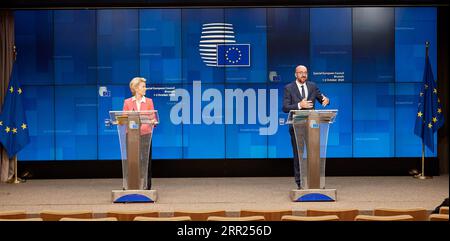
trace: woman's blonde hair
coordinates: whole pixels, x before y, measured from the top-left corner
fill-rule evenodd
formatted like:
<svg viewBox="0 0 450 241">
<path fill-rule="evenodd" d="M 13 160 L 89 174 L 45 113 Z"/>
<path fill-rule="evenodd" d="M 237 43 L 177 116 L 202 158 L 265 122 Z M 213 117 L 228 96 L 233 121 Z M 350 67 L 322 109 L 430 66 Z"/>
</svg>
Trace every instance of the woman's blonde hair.
<svg viewBox="0 0 450 241">
<path fill-rule="evenodd" d="M 145 84 L 146 80 L 146 79 L 142 77 L 136 77 L 132 79 L 129 84 L 130 89 L 133 96 L 136 94 L 135 89 L 140 84 L 138 83 L 144 82 Z"/>
</svg>

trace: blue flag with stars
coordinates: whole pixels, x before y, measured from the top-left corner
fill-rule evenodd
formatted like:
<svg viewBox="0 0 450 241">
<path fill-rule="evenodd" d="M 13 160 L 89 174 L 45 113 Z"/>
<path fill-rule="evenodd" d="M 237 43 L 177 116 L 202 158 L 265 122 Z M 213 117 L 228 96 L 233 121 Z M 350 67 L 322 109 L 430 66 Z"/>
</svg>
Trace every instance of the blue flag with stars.
<svg viewBox="0 0 450 241">
<path fill-rule="evenodd" d="M 29 132 L 22 100 L 23 96 L 23 89 L 20 87 L 16 70 L 13 64 L 13 68 L 8 88 L 5 94 L 5 98 L 0 117 L 0 141 L 10 158 L 14 157 L 23 147 L 29 143 Z"/>
<path fill-rule="evenodd" d="M 418 109 L 416 116 L 416 120 L 414 133 L 421 138 L 424 144 L 432 151 L 434 151 L 434 134 L 444 123 L 444 118 L 440 101 L 438 97 L 438 92 L 437 85 L 434 79 L 430 62 L 428 56 L 426 56 L 425 64 L 425 68 L 423 78 L 423 83 L 419 94 Z"/>
<path fill-rule="evenodd" d="M 217 66 L 222 67 L 250 67 L 250 44 L 217 44 Z"/>
</svg>

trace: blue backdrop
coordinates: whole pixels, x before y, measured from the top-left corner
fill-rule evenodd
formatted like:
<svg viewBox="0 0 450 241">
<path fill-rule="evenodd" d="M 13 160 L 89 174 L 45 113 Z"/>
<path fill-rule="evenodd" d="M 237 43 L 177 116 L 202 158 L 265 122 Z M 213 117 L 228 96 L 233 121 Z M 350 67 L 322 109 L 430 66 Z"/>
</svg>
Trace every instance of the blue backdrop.
<svg viewBox="0 0 450 241">
<path fill-rule="evenodd" d="M 17 67 L 24 92 L 31 142 L 19 155 L 19 160 L 107 160 L 120 158 L 117 130 L 103 126 L 109 110 L 121 110 L 124 98 L 130 97 L 128 83 L 134 76 L 147 77 L 149 89 L 147 96 L 153 99 L 161 120 L 153 139 L 153 159 L 228 158 L 284 158 L 293 157 L 288 129 L 284 122 L 287 116 L 281 111 L 283 86 L 294 79 L 294 69 L 297 64 L 309 66 L 309 76 L 331 100 L 330 109 L 339 109 L 337 120 L 330 128 L 328 157 L 415 157 L 421 155 L 421 140 L 413 134 L 419 86 L 422 79 L 425 53 L 424 42 L 431 41 L 430 55 L 433 71 L 436 76 L 436 9 L 431 7 L 399 8 L 267 8 L 211 9 L 148 9 L 15 11 L 16 44 L 18 49 Z M 210 23 L 227 23 L 230 28 L 228 33 L 238 44 L 250 44 L 250 67 L 225 67 L 207 66 L 199 53 L 201 36 Z M 272 135 L 260 135 L 259 128 L 269 126 L 262 122 L 250 123 L 247 116 L 241 125 L 234 116 L 232 124 L 225 124 L 225 112 L 236 112 L 236 105 L 227 105 L 225 91 L 238 89 L 255 91 L 259 103 L 259 91 L 265 91 L 268 111 L 270 105 L 277 105 L 276 132 Z M 206 117 L 195 117 L 191 111 L 190 124 L 174 124 L 170 116 L 171 110 L 178 102 L 170 99 L 171 89 L 184 88 L 191 97 L 189 105 L 195 109 L 193 81 L 201 81 L 201 91 L 212 90 L 221 95 L 216 99 L 222 103 L 219 113 L 215 113 L 217 123 L 208 124 Z M 269 97 L 270 90 L 278 90 L 277 104 Z M 244 113 L 256 108 L 244 102 Z M 202 100 L 201 108 L 207 107 L 212 98 Z M 427 149 L 427 157 L 436 155 Z M 222 41 L 228 38 L 218 37 Z"/>
</svg>

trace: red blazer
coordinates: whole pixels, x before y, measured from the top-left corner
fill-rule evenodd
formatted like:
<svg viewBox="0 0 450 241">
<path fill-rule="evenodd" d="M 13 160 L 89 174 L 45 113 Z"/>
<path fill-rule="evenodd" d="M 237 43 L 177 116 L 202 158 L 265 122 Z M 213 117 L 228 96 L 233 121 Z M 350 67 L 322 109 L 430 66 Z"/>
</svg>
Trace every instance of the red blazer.
<svg viewBox="0 0 450 241">
<path fill-rule="evenodd" d="M 138 111 L 136 103 L 136 101 L 134 101 L 132 97 L 124 100 L 123 111 Z M 140 109 L 141 111 L 148 110 L 154 110 L 154 105 L 152 99 L 150 98 L 145 97 L 145 103 L 141 103 Z M 151 129 L 149 124 L 142 124 L 141 127 L 141 135 L 149 134 L 152 133 L 152 129 Z"/>
</svg>

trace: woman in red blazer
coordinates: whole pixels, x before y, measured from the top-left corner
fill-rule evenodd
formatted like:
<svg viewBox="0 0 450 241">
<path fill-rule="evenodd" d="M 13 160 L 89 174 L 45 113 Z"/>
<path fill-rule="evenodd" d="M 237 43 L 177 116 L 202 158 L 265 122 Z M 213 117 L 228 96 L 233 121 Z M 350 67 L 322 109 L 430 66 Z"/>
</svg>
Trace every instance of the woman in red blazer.
<svg viewBox="0 0 450 241">
<path fill-rule="evenodd" d="M 146 87 L 146 79 L 141 77 L 136 77 L 131 80 L 129 84 L 130 90 L 133 96 L 130 98 L 124 100 L 123 111 L 135 111 L 154 110 L 153 99 L 145 97 Z M 141 153 L 141 159 L 147 155 L 149 156 L 148 167 L 148 179 L 146 185 L 144 182 L 144 188 L 151 191 L 151 179 L 152 175 L 151 170 L 152 148 L 151 142 L 150 144 L 149 150 L 143 151 Z M 142 124 L 140 129 L 141 135 L 141 143 L 145 141 L 151 140 L 152 129 L 149 124 Z"/>
</svg>

